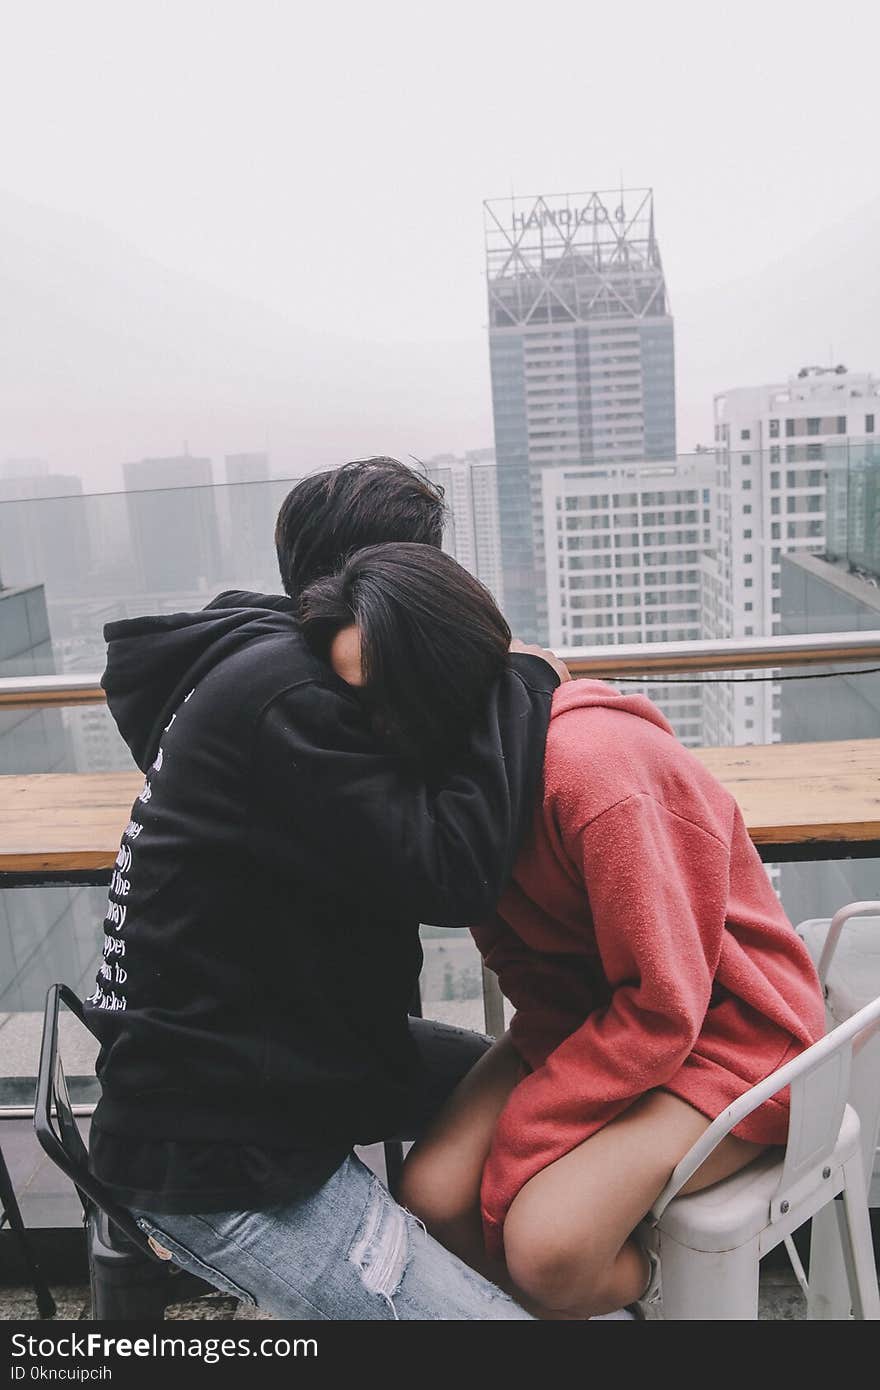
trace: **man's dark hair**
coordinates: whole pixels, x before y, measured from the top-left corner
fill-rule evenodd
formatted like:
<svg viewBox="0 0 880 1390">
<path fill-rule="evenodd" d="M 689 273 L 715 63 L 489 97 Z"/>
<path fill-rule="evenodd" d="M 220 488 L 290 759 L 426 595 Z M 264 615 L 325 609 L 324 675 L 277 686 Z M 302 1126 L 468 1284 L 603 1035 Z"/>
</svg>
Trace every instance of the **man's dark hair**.
<svg viewBox="0 0 880 1390">
<path fill-rule="evenodd" d="M 443 490 L 410 467 L 392 458 L 375 457 L 307 477 L 292 489 L 281 506 L 275 530 L 275 542 L 282 583 L 287 594 L 295 598 L 315 580 L 337 572 L 352 553 L 364 547 L 394 541 L 422 543 L 440 549 L 445 513 Z"/>
<path fill-rule="evenodd" d="M 300 597 L 300 611 L 305 637 L 316 654 L 326 660 L 337 632 L 354 624 L 359 629 L 363 686 L 359 692 L 381 728 L 399 750 L 429 766 L 439 764 L 464 745 L 472 728 L 484 713 L 491 688 L 501 674 L 509 654 L 511 632 L 489 591 L 448 555 L 426 544 L 375 545 L 357 552 L 337 575 L 314 582 Z"/>
</svg>

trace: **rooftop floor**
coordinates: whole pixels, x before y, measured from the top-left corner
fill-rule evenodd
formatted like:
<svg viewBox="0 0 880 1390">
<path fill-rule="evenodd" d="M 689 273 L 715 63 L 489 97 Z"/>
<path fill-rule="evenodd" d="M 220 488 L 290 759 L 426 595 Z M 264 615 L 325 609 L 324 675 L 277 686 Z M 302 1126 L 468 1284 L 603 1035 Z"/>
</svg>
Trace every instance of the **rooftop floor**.
<svg viewBox="0 0 880 1390">
<path fill-rule="evenodd" d="M 0 1121 L 0 1140 L 19 1200 L 25 1222 L 29 1229 L 75 1227 L 80 1224 L 80 1208 L 73 1188 L 36 1145 L 31 1122 L 27 1120 Z M 763 1320 L 800 1319 L 805 1317 L 805 1301 L 791 1271 L 781 1266 L 765 1267 L 762 1273 L 759 1317 Z M 52 1278 L 51 1261 L 45 1262 L 58 1310 L 58 1318 L 78 1320 L 89 1317 L 89 1289 L 85 1282 L 55 1282 Z M 219 1293 L 194 1302 L 177 1305 L 168 1310 L 168 1319 L 227 1319 L 239 1316 L 237 1301 Z M 33 1291 L 28 1286 L 0 1284 L 0 1320 L 29 1320 L 38 1318 Z M 380 1145 L 359 1151 L 362 1157 L 380 1176 L 384 1177 L 383 1152 Z M 11 1238 L 5 1230 L 1 1237 L 5 1242 Z"/>
<path fill-rule="evenodd" d="M 805 1300 L 792 1275 L 773 1269 L 762 1274 L 759 1313 L 760 1320 L 801 1319 L 805 1318 Z M 218 1293 L 192 1303 L 176 1305 L 168 1310 L 165 1318 L 172 1320 L 230 1319 L 240 1315 L 236 1299 Z M 0 1320 L 28 1320 L 37 1318 L 36 1304 L 32 1292 L 26 1288 L 0 1286 Z M 58 1319 L 81 1319 L 89 1317 L 89 1289 L 84 1285 L 52 1287 L 58 1308 Z M 259 1316 L 248 1310 L 248 1318 Z"/>
</svg>

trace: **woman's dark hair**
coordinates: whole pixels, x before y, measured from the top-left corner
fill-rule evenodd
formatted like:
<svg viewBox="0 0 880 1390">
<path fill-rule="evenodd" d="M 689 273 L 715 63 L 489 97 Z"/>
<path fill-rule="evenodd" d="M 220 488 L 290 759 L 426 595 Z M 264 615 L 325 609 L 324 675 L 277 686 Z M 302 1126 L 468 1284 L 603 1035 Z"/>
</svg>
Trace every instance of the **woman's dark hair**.
<svg viewBox="0 0 880 1390">
<path fill-rule="evenodd" d="M 499 678 L 509 653 L 511 631 L 488 590 L 448 555 L 426 544 L 380 544 L 356 552 L 337 575 L 314 582 L 301 596 L 300 610 L 305 636 L 315 654 L 327 660 L 334 637 L 341 629 L 355 624 L 359 631 L 364 685 L 360 693 L 397 749 L 427 765 L 441 763 L 462 746 L 484 711 L 492 685 Z"/>
<path fill-rule="evenodd" d="M 279 568 L 285 591 L 294 599 L 315 580 L 336 573 L 352 553 L 364 547 L 394 541 L 423 543 L 440 549 L 445 513 L 442 489 L 412 468 L 392 458 L 375 457 L 305 478 L 290 491 L 282 505 L 276 522 L 275 539 Z"/>
</svg>

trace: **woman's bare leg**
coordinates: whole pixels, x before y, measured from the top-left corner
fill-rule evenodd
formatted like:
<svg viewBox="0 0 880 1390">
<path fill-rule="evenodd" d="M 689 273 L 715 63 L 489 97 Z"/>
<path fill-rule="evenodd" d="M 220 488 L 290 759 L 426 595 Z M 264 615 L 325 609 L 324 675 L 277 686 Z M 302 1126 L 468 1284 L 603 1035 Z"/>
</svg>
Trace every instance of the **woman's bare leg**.
<svg viewBox="0 0 880 1390">
<path fill-rule="evenodd" d="M 509 1209 L 504 1228 L 505 1255 L 512 1284 L 530 1301 L 560 1317 L 583 1318 L 617 1309 L 640 1298 L 650 1274 L 646 1257 L 630 1236 L 665 1186 L 673 1169 L 710 1123 L 701 1113 L 679 1098 L 660 1090 L 649 1092 L 592 1137 L 533 1177 L 520 1191 Z M 741 1169 L 762 1151 L 762 1146 L 728 1136 L 685 1185 L 683 1192 L 697 1191 Z"/>
<path fill-rule="evenodd" d="M 479 1201 L 482 1172 L 490 1148 L 496 1121 L 513 1089 L 527 1072 L 507 1033 L 477 1061 L 408 1155 L 403 1168 L 399 1201 L 425 1223 L 430 1233 L 467 1263 L 497 1283 L 506 1282 L 503 1266 L 487 1258 L 483 1241 Z"/>
<path fill-rule="evenodd" d="M 668 1181 L 670 1173 L 710 1122 L 686 1102 L 664 1091 L 651 1091 L 588 1140 L 531 1179 L 513 1201 L 504 1228 L 506 1266 L 487 1257 L 483 1240 L 479 1198 L 482 1173 L 499 1113 L 526 1071 L 507 1034 L 476 1063 L 405 1160 L 400 1199 L 447 1248 L 544 1317 L 577 1319 L 617 1309 L 639 1298 L 648 1280 L 648 1260 L 630 1236 Z M 729 1135 L 683 1187 L 684 1193 L 700 1190 L 744 1167 L 763 1149 Z"/>
</svg>

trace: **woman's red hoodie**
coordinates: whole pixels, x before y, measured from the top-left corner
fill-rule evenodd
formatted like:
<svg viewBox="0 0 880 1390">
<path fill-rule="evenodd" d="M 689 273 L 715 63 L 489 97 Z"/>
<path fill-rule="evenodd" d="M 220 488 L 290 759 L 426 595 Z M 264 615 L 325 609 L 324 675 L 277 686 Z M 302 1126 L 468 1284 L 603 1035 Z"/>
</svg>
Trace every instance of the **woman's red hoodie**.
<svg viewBox="0 0 880 1390">
<path fill-rule="evenodd" d="M 474 930 L 478 947 L 516 1009 L 511 1037 L 532 1072 L 516 1087 L 498 1121 L 481 1188 L 487 1248 L 499 1254 L 506 1211 L 522 1186 L 653 1088 L 668 1089 L 712 1119 L 744 1091 L 824 1034 L 824 1003 L 813 963 L 776 897 L 732 795 L 678 741 L 663 714 L 643 695 L 623 695 L 602 682 L 579 679 L 556 690 L 547 743 L 542 801 L 494 921 Z M 732 1132 L 756 1143 L 784 1143 L 787 1134 L 788 1095 L 784 1092 L 755 1111 Z"/>
</svg>

